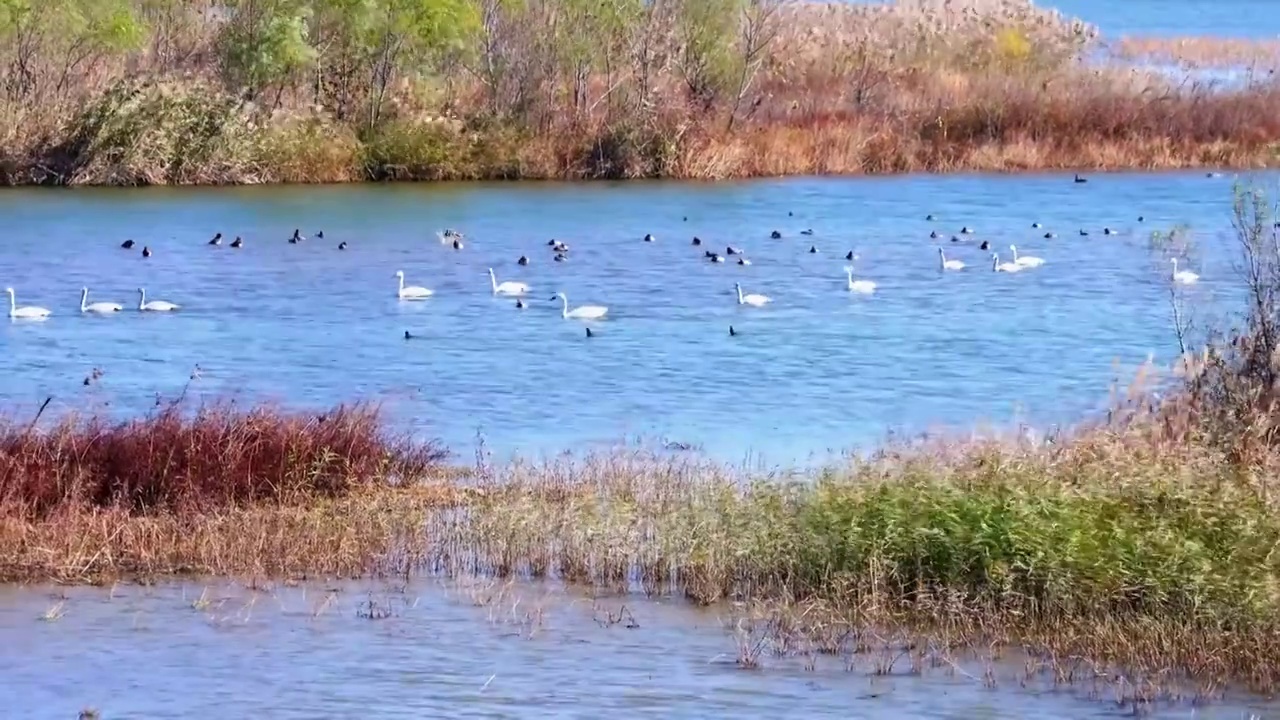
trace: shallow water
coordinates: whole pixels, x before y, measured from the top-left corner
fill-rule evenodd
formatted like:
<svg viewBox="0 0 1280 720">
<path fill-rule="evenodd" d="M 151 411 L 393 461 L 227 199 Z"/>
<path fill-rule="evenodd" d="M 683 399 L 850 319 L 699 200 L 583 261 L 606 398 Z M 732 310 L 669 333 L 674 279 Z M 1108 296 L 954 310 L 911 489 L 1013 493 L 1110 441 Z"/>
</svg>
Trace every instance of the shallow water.
<svg viewBox="0 0 1280 720">
<path fill-rule="evenodd" d="M 1152 354 L 1168 360 L 1175 344 L 1169 320 L 1168 263 L 1151 259 L 1149 232 L 1184 224 L 1194 228 L 1202 283 L 1182 293 L 1202 313 L 1234 282 L 1227 254 L 1232 179 L 1187 173 L 1094 175 L 1086 185 L 1061 175 L 796 179 L 739 183 L 521 184 L 147 190 L 8 191 L 0 194 L 0 219 L 10 231 L 0 245 L 0 278 L 18 290 L 19 302 L 52 308 L 48 322 L 0 322 L 0 402 L 30 413 L 49 395 L 55 410 L 104 406 L 123 414 L 151 408 L 155 393 L 177 396 L 198 364 L 191 395 L 263 398 L 309 407 L 362 398 L 381 399 L 395 417 L 465 453 L 479 432 L 498 453 L 553 451 L 639 435 L 700 443 L 714 456 L 738 461 L 751 450 L 776 463 L 799 461 L 881 439 L 887 427 L 917 431 L 939 424 L 1075 421 L 1106 404 L 1108 387 Z M 86 284 L 93 299 L 137 304 L 136 287 L 184 307 L 172 315 L 127 311 L 107 318 L 78 315 L 79 288 Z M 1014 275 L 991 273 L 983 238 L 1007 256 L 1010 242 L 1048 261 L 1040 268 Z M 607 304 L 609 315 L 587 339 L 582 322 L 562 319 L 554 291 L 566 291 L 571 304 Z M 490 294 L 487 268 L 533 286 L 527 310 Z M 847 251 L 858 252 L 857 274 L 880 284 L 871 297 L 847 293 L 843 268 Z M 394 271 L 437 292 L 425 303 L 396 300 Z M 741 245 L 754 265 L 709 264 L 702 251 Z M 765 309 L 738 306 L 733 283 L 776 300 Z M 443 226 L 466 231 L 466 248 L 457 252 L 434 237 Z M 244 249 L 205 246 L 213 231 L 246 237 Z M 556 263 L 545 244 L 552 236 L 571 242 L 570 262 Z M 963 272 L 939 273 L 937 248 L 970 265 Z M 295 226 L 326 237 L 292 246 L 285 241 Z M 153 258 L 117 248 L 126 236 L 153 248 Z M 945 240 L 966 225 L 977 231 L 960 244 Z M 93 366 L 106 371 L 98 385 L 81 385 Z"/>
<path fill-rule="evenodd" d="M 457 586 L 423 582 L 400 588 L 347 585 L 286 588 L 257 592 L 225 583 L 103 589 L 0 588 L 0 669 L 9 717 L 67 719 L 92 706 L 106 718 L 204 717 L 215 706 L 219 717 L 315 718 L 468 717 L 597 717 L 610 711 L 620 717 L 657 713 L 662 717 L 811 717 L 817 714 L 864 718 L 1057 718 L 1118 717 L 1126 713 L 1111 701 L 1089 700 L 1087 687 L 1049 692 L 1034 682 L 1023 688 L 1021 665 L 994 665 L 995 689 L 984 686 L 984 664 L 956 660 L 912 677 L 903 660 L 891 676 L 873 676 L 875 657 L 819 657 L 810 672 L 802 659 L 761 655 L 762 669 L 750 671 L 735 666 L 738 647 L 726 625 L 736 625 L 729 614 L 693 609 L 682 604 L 626 600 L 635 628 L 607 622 L 625 603 L 616 599 L 598 601 L 549 586 L 516 586 L 500 593 L 490 585 Z M 1219 718 L 1277 717 L 1268 705 L 1234 698 L 1199 708 L 1162 708 L 1154 717 Z M 378 620 L 363 618 L 371 602 L 391 615 Z M 54 622 L 40 619 L 56 607 Z"/>
</svg>

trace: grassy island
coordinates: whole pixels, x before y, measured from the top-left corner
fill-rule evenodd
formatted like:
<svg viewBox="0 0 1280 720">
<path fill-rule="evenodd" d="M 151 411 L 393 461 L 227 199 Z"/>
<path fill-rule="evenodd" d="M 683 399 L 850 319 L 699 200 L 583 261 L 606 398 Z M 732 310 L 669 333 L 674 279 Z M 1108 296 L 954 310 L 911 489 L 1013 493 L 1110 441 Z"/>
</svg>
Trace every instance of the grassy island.
<svg viewBox="0 0 1280 720">
<path fill-rule="evenodd" d="M 1094 28 L 1019 0 L 898 0 L 882 6 L 780 0 L 207 0 L 12 0 L 0 6 L 0 184 L 111 185 L 502 179 L 651 178 L 713 179 L 805 174 L 1273 166 L 1280 137 L 1280 89 L 1272 72 L 1280 46 L 1209 38 L 1101 40 Z"/>
</svg>

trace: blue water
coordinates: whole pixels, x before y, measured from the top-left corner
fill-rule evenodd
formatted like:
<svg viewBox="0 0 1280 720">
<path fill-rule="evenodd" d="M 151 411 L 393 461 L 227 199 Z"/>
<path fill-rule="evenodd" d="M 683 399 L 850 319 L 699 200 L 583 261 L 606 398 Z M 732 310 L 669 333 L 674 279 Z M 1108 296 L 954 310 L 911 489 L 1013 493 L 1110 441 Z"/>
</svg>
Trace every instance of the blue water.
<svg viewBox="0 0 1280 720">
<path fill-rule="evenodd" d="M 52 395 L 54 410 L 96 408 L 134 414 L 189 387 L 193 397 L 239 397 L 307 407 L 378 398 L 399 423 L 446 441 L 466 457 L 478 434 L 497 453 L 535 454 L 640 436 L 697 443 L 717 457 L 788 463 L 879 441 L 887 430 L 919 431 L 942 425 L 1072 422 L 1105 405 L 1109 385 L 1147 358 L 1169 359 L 1172 349 L 1166 261 L 1152 261 L 1148 232 L 1188 224 L 1203 256 L 1189 261 L 1204 279 L 1185 293 L 1190 303 L 1209 310 L 1215 293 L 1231 286 L 1227 236 L 1232 179 L 1189 173 L 1096 175 L 1082 186 L 1061 175 L 805 179 L 715 184 L 678 183 L 433 185 L 199 190 L 10 191 L 0 194 L 0 218 L 11 231 L 0 246 L 0 277 L 18 290 L 20 303 L 49 307 L 51 320 L 0 324 L 0 402 L 26 413 Z M 127 312 L 107 318 L 79 316 L 77 302 L 83 284 L 94 299 L 136 304 L 136 287 L 184 307 L 172 316 Z M 992 273 L 982 238 L 1004 253 L 1011 242 L 1048 261 L 1044 267 L 1012 276 Z M 607 304 L 610 314 L 587 339 L 582 322 L 562 319 L 555 291 L 566 291 L 571 304 Z M 533 286 L 527 310 L 491 295 L 486 268 Z M 847 251 L 858 252 L 857 275 L 880 283 L 871 297 L 847 293 L 843 268 Z M 746 250 L 752 266 L 706 263 L 702 251 L 731 244 Z M 397 301 L 393 273 L 437 292 L 426 302 Z M 738 306 L 733 283 L 775 298 L 765 309 Z M 960 273 L 939 273 L 937 247 L 971 265 Z M 466 232 L 466 247 L 458 252 L 435 238 L 444 226 Z M 214 231 L 246 237 L 245 249 L 206 246 Z M 571 243 L 569 262 L 553 263 L 548 237 Z M 947 238 L 967 225 L 977 230 L 964 244 L 930 240 L 931 229 Z M 295 226 L 327 237 L 292 246 L 285 241 Z M 151 259 L 117 247 L 128 236 L 154 249 Z M 81 382 L 94 366 L 106 374 L 89 388 Z"/>
</svg>

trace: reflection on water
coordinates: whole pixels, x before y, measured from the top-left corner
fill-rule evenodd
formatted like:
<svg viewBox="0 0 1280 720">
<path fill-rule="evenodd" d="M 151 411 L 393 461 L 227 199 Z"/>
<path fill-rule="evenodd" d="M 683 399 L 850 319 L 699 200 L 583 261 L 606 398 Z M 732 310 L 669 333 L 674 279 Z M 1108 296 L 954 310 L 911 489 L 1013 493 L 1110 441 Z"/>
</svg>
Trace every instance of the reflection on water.
<svg viewBox="0 0 1280 720">
<path fill-rule="evenodd" d="M 1185 173 L 1096 175 L 1082 186 L 1061 175 L 804 179 L 716 184 L 677 183 L 393 186 L 0 193 L 0 216 L 13 231 L 0 242 L 0 274 L 25 303 L 49 306 L 56 315 L 46 323 L 0 323 L 0 402 L 32 412 L 50 394 L 60 409 L 102 405 L 122 414 L 150 408 L 156 393 L 176 394 L 199 364 L 193 395 L 238 395 L 314 406 L 361 398 L 382 399 L 400 422 L 442 438 L 464 454 L 479 432 L 499 453 L 551 451 L 640 434 L 703 444 L 713 455 L 736 460 L 752 449 L 779 463 L 877 440 L 889 428 L 918 430 L 941 424 L 1074 421 L 1103 403 L 1110 383 L 1152 353 L 1165 360 L 1172 351 L 1164 264 L 1151 261 L 1148 233 L 1185 223 L 1194 228 L 1200 254 L 1189 262 L 1204 278 L 1188 300 L 1205 311 L 1232 282 L 1226 256 L 1231 179 Z M 173 315 L 126 312 L 105 319 L 76 313 L 82 285 L 98 300 L 136 301 L 136 287 L 184 307 Z M 1045 267 L 1011 276 L 992 273 L 983 240 L 1007 255 L 1009 243 L 1047 260 Z M 588 340 L 580 322 L 561 319 L 555 291 L 566 291 L 570 304 L 607 304 L 610 313 Z M 490 293 L 488 270 L 533 287 L 525 311 Z M 397 302 L 394 271 L 436 292 L 425 302 Z M 848 252 L 857 252 L 856 275 L 879 283 L 874 296 L 845 290 Z M 706 263 L 703 253 L 740 245 L 753 265 Z M 775 299 L 767 308 L 738 306 L 733 283 Z M 435 239 L 441 227 L 460 227 L 469 238 L 461 252 Z M 215 230 L 247 239 L 242 250 L 204 244 Z M 938 245 L 969 268 L 945 275 L 938 270 Z M 569 262 L 553 263 L 548 237 L 570 242 Z M 116 247 L 128 236 L 156 251 L 150 259 Z M 286 242 L 296 225 L 326 238 L 295 245 Z M 106 375 L 89 389 L 81 381 L 96 366 Z M 976 229 L 959 244 L 946 240 L 964 226 Z"/>
<path fill-rule="evenodd" d="M 358 585 L 278 586 L 256 591 L 225 583 L 56 591 L 52 588 L 0 588 L 0 676 L 5 677 L 7 715 L 28 718 L 71 718 L 86 705 L 100 709 L 104 718 L 206 717 L 213 707 L 219 717 L 599 717 L 602 712 L 625 718 L 648 712 L 676 718 L 830 716 L 872 718 L 1072 718 L 1118 715 L 1115 704 L 1089 699 L 1087 687 L 1049 692 L 1034 682 L 1024 687 L 1021 665 L 1011 660 L 993 667 L 994 689 L 982 680 L 983 664 L 938 662 L 916 677 L 901 660 L 889 676 L 873 675 L 878 658 L 778 657 L 765 653 L 760 670 L 739 669 L 729 610 L 701 611 L 678 603 L 626 599 L 592 600 L 554 586 L 445 585 L 424 581 L 398 587 Z M 1176 708 L 1156 713 L 1157 717 L 1246 718 L 1269 710 L 1232 701 L 1197 709 Z"/>
</svg>

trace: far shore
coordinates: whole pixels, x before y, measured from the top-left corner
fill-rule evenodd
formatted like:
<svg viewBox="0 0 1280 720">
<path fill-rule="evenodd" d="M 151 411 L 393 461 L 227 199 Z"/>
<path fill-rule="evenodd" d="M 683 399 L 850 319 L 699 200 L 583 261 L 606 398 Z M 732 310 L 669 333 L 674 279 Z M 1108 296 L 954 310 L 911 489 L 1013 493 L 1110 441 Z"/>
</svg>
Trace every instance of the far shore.
<svg viewBox="0 0 1280 720">
<path fill-rule="evenodd" d="M 677 0 L 659 5 L 622 5 L 602 15 L 554 2 L 545 10 L 476 0 L 448 0 L 449 12 L 430 20 L 397 15 L 399 6 L 281 4 L 259 14 L 230 7 L 216 13 L 134 0 L 113 3 L 108 34 L 93 31 L 100 17 L 67 28 L 57 13 L 30 13 L 12 21 L 32 42 L 0 46 L 0 185 L 107 186 L 513 180 L 731 179 L 928 173 L 1280 168 L 1280 83 L 1269 70 L 1280 64 L 1280 42 L 1206 38 L 1104 38 L 1094 27 L 1021 0 L 950 4 L 901 0 L 881 6 L 772 0 Z M 1195 80 L 1149 68 L 1155 63 L 1198 78 L 1231 68 L 1230 81 Z"/>
</svg>

